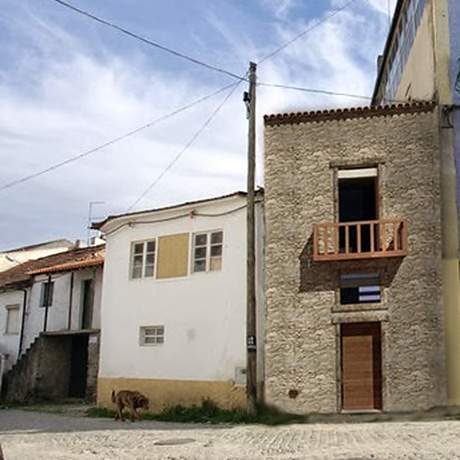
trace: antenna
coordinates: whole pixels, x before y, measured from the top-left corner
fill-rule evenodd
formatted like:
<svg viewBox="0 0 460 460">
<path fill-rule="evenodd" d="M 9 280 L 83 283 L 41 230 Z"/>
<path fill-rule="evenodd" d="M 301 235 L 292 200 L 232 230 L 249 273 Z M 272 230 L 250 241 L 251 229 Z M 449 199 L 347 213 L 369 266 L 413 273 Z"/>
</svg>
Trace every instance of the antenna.
<svg viewBox="0 0 460 460">
<path fill-rule="evenodd" d="M 88 211 L 87 232 L 87 243 L 88 247 L 90 245 L 91 233 L 91 224 L 93 217 L 93 207 L 99 205 L 105 204 L 105 202 L 103 201 L 91 201 L 89 202 Z"/>
</svg>

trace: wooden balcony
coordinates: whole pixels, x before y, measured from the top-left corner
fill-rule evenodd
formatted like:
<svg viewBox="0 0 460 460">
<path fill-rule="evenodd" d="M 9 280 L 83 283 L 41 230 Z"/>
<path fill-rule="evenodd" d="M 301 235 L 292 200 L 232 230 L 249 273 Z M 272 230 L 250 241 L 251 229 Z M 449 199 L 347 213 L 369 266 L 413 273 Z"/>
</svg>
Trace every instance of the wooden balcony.
<svg viewBox="0 0 460 460">
<path fill-rule="evenodd" d="M 313 224 L 313 261 L 329 261 L 399 257 L 407 256 L 407 223 L 400 219 L 379 220 L 339 223 L 329 223 Z"/>
</svg>

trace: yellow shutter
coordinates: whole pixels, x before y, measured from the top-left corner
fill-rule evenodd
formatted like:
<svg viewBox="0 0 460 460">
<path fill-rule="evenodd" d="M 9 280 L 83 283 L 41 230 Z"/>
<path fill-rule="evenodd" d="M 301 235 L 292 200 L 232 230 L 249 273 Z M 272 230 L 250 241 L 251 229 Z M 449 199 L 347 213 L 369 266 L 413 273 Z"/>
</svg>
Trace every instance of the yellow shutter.
<svg viewBox="0 0 460 460">
<path fill-rule="evenodd" d="M 189 233 L 182 233 L 184 234 L 179 234 L 163 236 L 158 238 L 157 278 L 160 279 L 186 276 L 188 273 L 188 265 L 189 253 L 188 249 L 189 241 Z"/>
</svg>

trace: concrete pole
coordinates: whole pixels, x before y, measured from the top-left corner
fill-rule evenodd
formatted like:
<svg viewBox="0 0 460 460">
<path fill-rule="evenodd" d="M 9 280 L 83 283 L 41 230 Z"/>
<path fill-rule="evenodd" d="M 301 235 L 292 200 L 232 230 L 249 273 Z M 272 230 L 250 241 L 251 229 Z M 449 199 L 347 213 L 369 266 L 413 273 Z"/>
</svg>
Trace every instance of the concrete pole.
<svg viewBox="0 0 460 460">
<path fill-rule="evenodd" d="M 246 97 L 248 104 L 248 117 L 249 121 L 248 132 L 248 161 L 247 184 L 247 371 L 246 375 L 247 379 L 247 406 L 248 412 L 252 414 L 256 413 L 257 407 L 257 355 L 256 332 L 256 306 L 255 283 L 255 165 L 256 157 L 255 153 L 256 145 L 256 64 L 251 62 L 249 69 L 249 92 Z"/>
</svg>

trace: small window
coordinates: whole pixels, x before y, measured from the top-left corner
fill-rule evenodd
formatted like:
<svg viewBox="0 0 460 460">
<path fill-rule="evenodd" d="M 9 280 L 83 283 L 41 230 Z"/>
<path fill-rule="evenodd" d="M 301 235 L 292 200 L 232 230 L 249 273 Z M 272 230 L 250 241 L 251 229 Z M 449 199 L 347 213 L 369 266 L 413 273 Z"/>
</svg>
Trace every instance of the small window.
<svg viewBox="0 0 460 460">
<path fill-rule="evenodd" d="M 221 270 L 222 266 L 223 242 L 223 231 L 216 231 L 214 232 L 200 233 L 194 235 L 193 256 L 193 271 L 196 272 L 217 271 Z"/>
<path fill-rule="evenodd" d="M 136 279 L 147 277 L 153 277 L 154 275 L 156 244 L 156 240 L 146 241 L 132 244 L 131 267 L 131 278 Z"/>
<path fill-rule="evenodd" d="M 378 273 L 348 273 L 340 275 L 340 301 L 341 305 L 348 304 L 377 303 L 381 302 L 381 294 L 380 277 Z"/>
<path fill-rule="evenodd" d="M 20 321 L 19 316 L 20 309 L 19 305 L 11 305 L 6 306 L 7 314 L 6 321 L 6 325 L 5 334 L 19 334 L 20 325 Z"/>
<path fill-rule="evenodd" d="M 164 342 L 164 326 L 145 326 L 140 328 L 140 346 L 162 345 Z"/>
<path fill-rule="evenodd" d="M 54 286 L 54 282 L 50 281 L 52 282 L 46 282 L 42 283 L 41 292 L 41 297 L 40 306 L 43 307 L 47 307 L 52 306 L 53 300 Z"/>
</svg>

